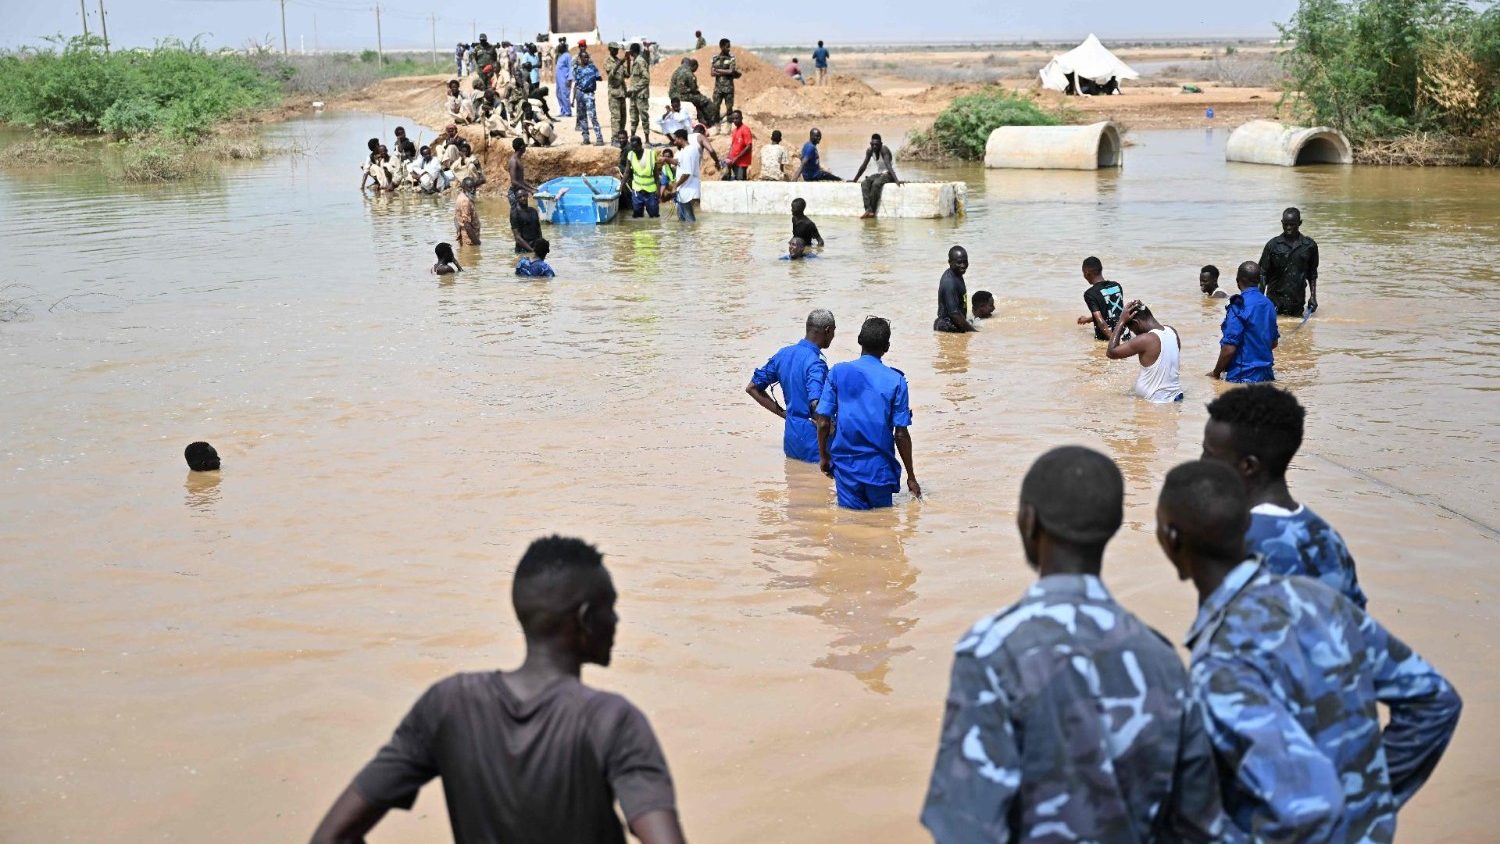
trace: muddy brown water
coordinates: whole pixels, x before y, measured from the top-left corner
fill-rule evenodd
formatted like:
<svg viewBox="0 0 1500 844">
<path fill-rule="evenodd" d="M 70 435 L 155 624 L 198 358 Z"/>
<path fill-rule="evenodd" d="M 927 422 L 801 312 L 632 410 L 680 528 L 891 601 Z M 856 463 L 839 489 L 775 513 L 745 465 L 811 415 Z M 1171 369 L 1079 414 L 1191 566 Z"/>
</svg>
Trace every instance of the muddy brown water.
<svg viewBox="0 0 1500 844">
<path fill-rule="evenodd" d="M 606 550 L 623 599 L 616 665 L 585 680 L 625 693 L 649 713 L 670 758 L 687 832 L 697 841 L 920 841 L 917 817 L 934 751 L 951 645 L 973 619 L 1014 599 L 1030 580 L 1012 525 L 1019 476 L 1045 447 L 1077 441 L 1114 454 L 1128 479 L 1127 524 L 1110 548 L 1105 576 L 1118 598 L 1176 641 L 1190 623 L 1195 599 L 1153 547 L 1151 523 L 1156 485 L 1173 464 L 1197 456 L 1220 314 L 1196 292 L 1197 267 L 1256 258 L 1286 205 L 1299 205 L 1323 251 L 1322 311 L 1279 350 L 1279 373 L 1311 409 L 1292 487 L 1349 539 L 1375 613 L 1453 678 L 1468 706 L 1443 766 L 1401 816 L 1403 841 L 1492 841 L 1497 822 L 1495 637 L 1499 330 L 1500 174 L 1477 170 L 1229 167 L 1222 132 L 1137 132 L 1121 173 L 925 172 L 971 183 L 969 214 L 946 221 L 818 219 L 829 245 L 816 263 L 777 262 L 789 229 L 783 218 L 705 216 L 693 229 L 668 220 L 552 232 L 556 281 L 516 281 L 500 201 L 481 201 L 487 245 L 459 253 L 469 271 L 441 281 L 427 274 L 432 244 L 451 232 L 446 200 L 361 198 L 355 189 L 364 137 L 389 134 L 395 119 L 332 114 L 271 129 L 308 147 L 310 155 L 237 166 L 201 183 L 153 188 L 118 186 L 90 170 L 0 172 L 0 283 L 23 317 L 0 325 L 0 667 L 4 672 L 0 823 L 6 841 L 301 839 L 427 684 L 454 671 L 516 666 L 521 642 L 508 605 L 509 573 L 527 541 L 546 531 L 582 534 Z M 894 320 L 892 362 L 911 382 L 917 467 L 928 498 L 869 515 L 839 512 L 817 469 L 781 458 L 779 424 L 741 393 L 750 373 L 821 305 L 840 319 L 832 361 L 850 358 L 865 314 Z M 1110 362 L 1074 317 L 1081 313 L 1080 259 L 1089 254 L 1182 334 L 1186 403 L 1159 409 L 1130 398 L 1136 365 Z M 970 288 L 995 292 L 999 315 L 975 336 L 936 336 L 929 330 L 946 248 L 956 241 L 971 250 Z M 382 826 L 378 840 L 437 841 L 449 836 L 439 788 Z M 224 455 L 222 477 L 189 478 L 180 451 L 202 437 Z M 850 175 L 859 151 L 849 144 L 826 153 L 831 169 Z"/>
</svg>

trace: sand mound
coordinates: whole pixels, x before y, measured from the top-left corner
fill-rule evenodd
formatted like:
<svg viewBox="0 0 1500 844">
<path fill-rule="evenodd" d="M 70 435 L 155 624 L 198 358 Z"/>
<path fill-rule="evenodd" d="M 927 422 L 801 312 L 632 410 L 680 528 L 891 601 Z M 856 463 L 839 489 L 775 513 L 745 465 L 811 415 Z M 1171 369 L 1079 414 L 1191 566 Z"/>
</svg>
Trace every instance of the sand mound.
<svg viewBox="0 0 1500 844">
<path fill-rule="evenodd" d="M 732 50 L 737 62 L 737 68 L 742 75 L 736 82 L 736 104 L 746 102 L 769 90 L 801 88 L 800 84 L 786 76 L 784 72 L 745 49 Z M 669 87 L 671 76 L 680 65 L 683 57 L 690 56 L 699 61 L 697 76 L 701 90 L 708 96 L 712 96 L 713 80 L 710 74 L 711 58 L 719 52 L 716 45 L 692 52 L 665 56 L 652 70 L 652 93 L 665 94 Z"/>
<path fill-rule="evenodd" d="M 879 93 L 875 89 L 856 77 L 843 74 L 832 74 L 826 78 L 826 85 L 816 87 L 817 90 L 852 91 L 869 95 L 875 95 Z"/>
</svg>

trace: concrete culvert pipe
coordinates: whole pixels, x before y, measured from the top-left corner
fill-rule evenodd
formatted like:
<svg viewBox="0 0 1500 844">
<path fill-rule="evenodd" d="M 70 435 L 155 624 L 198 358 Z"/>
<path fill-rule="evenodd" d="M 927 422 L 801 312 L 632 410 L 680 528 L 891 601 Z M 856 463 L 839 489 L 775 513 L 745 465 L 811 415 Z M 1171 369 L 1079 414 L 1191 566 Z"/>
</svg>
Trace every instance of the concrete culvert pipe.
<svg viewBox="0 0 1500 844">
<path fill-rule="evenodd" d="M 1227 142 L 1226 157 L 1227 161 L 1282 166 L 1294 166 L 1314 164 L 1351 164 L 1353 157 L 1349 141 L 1340 131 L 1326 127 L 1306 127 L 1288 126 L 1274 121 L 1256 120 L 1242 125 L 1232 132 Z"/>
<path fill-rule="evenodd" d="M 989 137 L 986 145 L 985 164 L 988 168 L 1086 170 L 1122 166 L 1120 133 L 1113 123 L 1107 121 L 1084 126 L 1007 126 L 996 128 Z"/>
</svg>

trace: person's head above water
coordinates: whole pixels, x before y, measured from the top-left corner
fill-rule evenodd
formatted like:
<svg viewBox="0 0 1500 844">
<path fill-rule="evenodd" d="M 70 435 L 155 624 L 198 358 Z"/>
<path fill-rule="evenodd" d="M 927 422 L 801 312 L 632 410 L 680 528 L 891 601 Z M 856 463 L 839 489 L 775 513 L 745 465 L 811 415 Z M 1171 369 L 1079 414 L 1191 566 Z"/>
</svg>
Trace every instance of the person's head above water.
<svg viewBox="0 0 1500 844">
<path fill-rule="evenodd" d="M 220 469 L 220 457 L 212 445 L 203 441 L 198 441 L 190 444 L 185 448 L 184 457 L 191 471 L 197 472 L 216 471 Z"/>
<path fill-rule="evenodd" d="M 551 536 L 531 542 L 516 568 L 512 588 L 512 603 L 529 649 L 547 648 L 573 658 L 580 664 L 609 666 L 618 618 L 615 611 L 616 593 L 601 554 L 591 545 L 579 539 Z"/>
<path fill-rule="evenodd" d="M 961 277 L 965 274 L 969 266 L 969 259 L 965 248 L 956 244 L 948 252 L 948 263 L 950 270 Z"/>
<path fill-rule="evenodd" d="M 1035 461 L 1023 479 L 1017 515 L 1017 524 L 1028 563 L 1041 574 L 1099 574 L 1105 547 L 1123 523 L 1123 476 L 1113 460 L 1098 452 L 1079 446 L 1065 446 L 1049 450 Z"/>
<path fill-rule="evenodd" d="M 886 319 L 874 316 L 865 318 L 858 336 L 858 342 L 863 354 L 870 355 L 880 359 L 890 348 L 891 331 L 890 323 Z"/>
<path fill-rule="evenodd" d="M 836 327 L 834 316 L 831 311 L 819 308 L 810 312 L 806 321 L 806 339 L 816 345 L 821 349 L 826 349 L 830 347 L 835 335 Z"/>
<path fill-rule="evenodd" d="M 792 200 L 791 205 L 791 212 L 794 217 L 805 216 L 806 202 L 804 198 L 798 197 Z"/>
<path fill-rule="evenodd" d="M 1226 391 L 1207 406 L 1209 418 L 1204 431 L 1202 458 L 1226 464 L 1233 468 L 1251 491 L 1269 484 L 1283 481 L 1290 462 L 1300 448 L 1304 433 L 1305 410 L 1291 393 L 1269 384 L 1254 384 Z"/>
<path fill-rule="evenodd" d="M 550 252 L 550 242 L 545 238 L 539 238 L 531 243 L 532 250 L 537 260 L 544 260 Z"/>
<path fill-rule="evenodd" d="M 1260 265 L 1254 261 L 1246 261 L 1239 265 L 1236 274 L 1236 283 L 1239 290 L 1244 291 L 1259 285 L 1261 272 Z"/>
<path fill-rule="evenodd" d="M 1099 258 L 1091 256 L 1082 261 L 1082 273 L 1085 280 L 1092 284 L 1102 280 L 1103 276 L 1103 265 Z"/>
<path fill-rule="evenodd" d="M 1162 551 L 1173 564 L 1180 580 L 1194 580 L 1200 587 L 1210 580 L 1215 582 L 1245 558 L 1245 536 L 1250 517 L 1248 499 L 1244 486 L 1233 470 L 1219 463 L 1200 460 L 1178 465 L 1167 474 L 1157 503 L 1155 536 Z"/>
<path fill-rule="evenodd" d="M 435 247 L 435 255 L 439 264 L 455 264 L 457 263 L 453 248 L 451 244 L 447 242 L 440 242 Z"/>
<path fill-rule="evenodd" d="M 798 260 L 802 258 L 806 249 L 806 244 L 801 237 L 792 237 L 788 242 L 787 246 L 788 252 L 788 257 L 793 260 Z"/>
<path fill-rule="evenodd" d="M 981 319 L 991 318 L 995 310 L 994 297 L 990 291 L 980 290 L 975 293 L 971 300 L 972 311 L 975 317 Z"/>
<path fill-rule="evenodd" d="M 1220 273 L 1219 269 L 1213 265 L 1206 265 L 1200 269 L 1199 281 L 1201 292 L 1207 295 L 1211 294 L 1218 289 Z"/>
<path fill-rule="evenodd" d="M 1300 210 L 1295 207 L 1289 207 L 1284 210 L 1281 219 L 1281 223 L 1284 235 L 1288 238 L 1296 240 L 1300 235 L 1300 228 L 1302 221 Z"/>
<path fill-rule="evenodd" d="M 472 195 L 477 190 L 478 184 L 477 180 L 472 177 L 464 177 L 460 183 L 460 188 L 464 193 Z"/>
</svg>

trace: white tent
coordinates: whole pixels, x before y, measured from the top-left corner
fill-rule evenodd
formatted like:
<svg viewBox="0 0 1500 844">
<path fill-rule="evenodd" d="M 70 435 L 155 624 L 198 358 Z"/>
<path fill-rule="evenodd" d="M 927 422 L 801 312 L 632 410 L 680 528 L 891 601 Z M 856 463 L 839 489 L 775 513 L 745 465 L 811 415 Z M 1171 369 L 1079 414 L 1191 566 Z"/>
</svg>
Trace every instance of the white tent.
<svg viewBox="0 0 1500 844">
<path fill-rule="evenodd" d="M 1101 86 L 1106 85 L 1111 78 L 1122 80 L 1139 78 L 1139 74 L 1128 66 L 1102 45 L 1095 35 L 1090 34 L 1084 42 L 1072 50 L 1053 59 L 1040 72 L 1041 81 L 1044 88 L 1065 92 L 1069 86 L 1068 75 L 1073 74 L 1075 78 L 1091 80 Z"/>
</svg>

